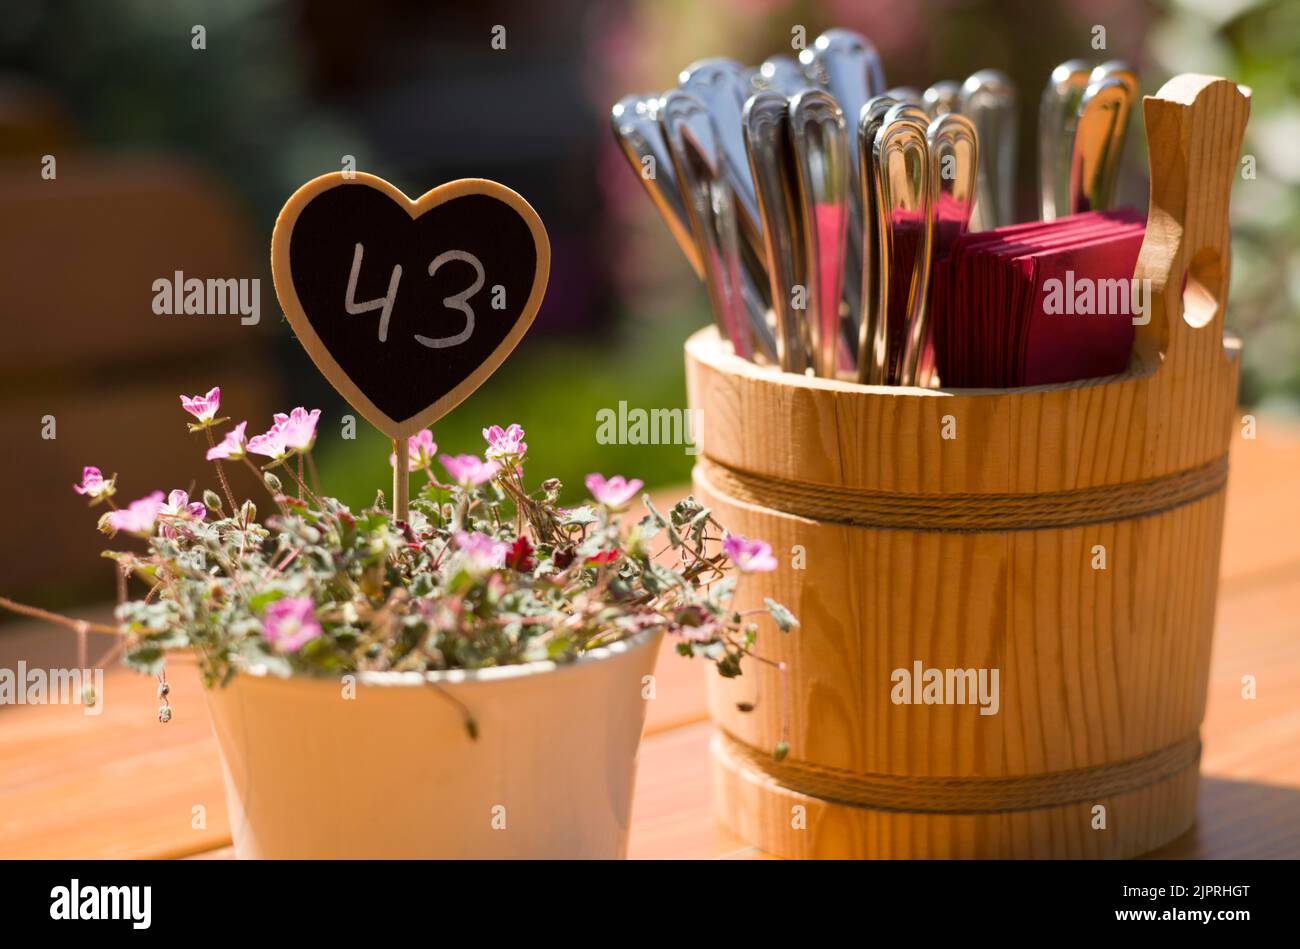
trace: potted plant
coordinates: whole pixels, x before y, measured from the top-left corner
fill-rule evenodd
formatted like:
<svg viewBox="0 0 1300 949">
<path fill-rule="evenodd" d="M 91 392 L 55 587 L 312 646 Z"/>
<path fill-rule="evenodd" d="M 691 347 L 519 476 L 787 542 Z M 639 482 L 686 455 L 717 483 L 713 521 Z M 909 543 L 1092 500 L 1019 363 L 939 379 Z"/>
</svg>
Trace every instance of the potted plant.
<svg viewBox="0 0 1300 949">
<path fill-rule="evenodd" d="M 625 854 L 636 755 L 658 646 L 664 633 L 677 637 L 677 652 L 713 661 L 723 676 L 736 676 L 753 653 L 757 618 L 731 609 L 737 575 L 776 567 L 767 544 L 731 536 L 690 496 L 662 515 L 645 498 L 646 516 L 627 516 L 642 482 L 589 475 L 590 503 L 563 508 L 559 481 L 525 486 L 526 437 L 519 425 L 487 428 L 485 456 L 440 454 L 428 428 L 408 441 L 410 469 L 425 478 L 404 521 L 395 520 L 381 493 L 373 506 L 355 512 L 314 485 L 310 455 L 320 412 L 296 408 L 261 435 L 246 438 L 246 421 L 218 435 L 220 389 L 180 401 L 206 442 L 220 491 L 155 493 L 118 507 L 116 480 L 88 467 L 75 491 L 109 508 L 98 522 L 104 533 L 139 537 L 146 550 L 109 552 L 124 576 L 144 582 L 142 597 L 121 596 L 117 614 L 127 665 L 160 678 L 160 721 L 171 718 L 164 664 L 174 650 L 192 650 L 200 666 L 221 751 L 236 854 L 241 857 L 616 857 Z M 257 501 L 236 499 L 224 467 L 248 465 L 267 490 Z M 787 610 L 770 600 L 765 611 L 784 632 L 797 623 Z"/>
</svg>

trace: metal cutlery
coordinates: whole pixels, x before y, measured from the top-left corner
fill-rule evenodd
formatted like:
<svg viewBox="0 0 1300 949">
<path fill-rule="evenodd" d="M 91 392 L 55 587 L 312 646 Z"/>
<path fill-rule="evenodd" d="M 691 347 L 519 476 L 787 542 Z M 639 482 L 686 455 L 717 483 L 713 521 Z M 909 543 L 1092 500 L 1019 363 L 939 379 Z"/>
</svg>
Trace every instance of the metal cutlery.
<svg viewBox="0 0 1300 949">
<path fill-rule="evenodd" d="M 723 57 L 698 61 L 681 72 L 678 87 L 661 97 L 627 95 L 614 106 L 610 118 L 621 149 L 708 291 L 717 325 L 742 358 L 778 364 L 781 370 L 879 384 L 934 384 L 928 294 L 933 265 L 969 227 L 992 227 L 1012 220 L 1016 99 L 1010 81 L 996 70 L 981 70 L 961 84 L 940 80 L 923 91 L 901 85 L 885 92 L 882 62 L 869 40 L 849 30 L 828 30 L 797 58 L 779 54 L 750 69 Z M 1091 73 L 1076 116 L 1045 92 L 1042 114 L 1057 121 L 1055 169 L 1071 158 L 1069 175 L 1049 170 L 1056 210 L 1068 204 L 1072 188 L 1087 201 L 1102 201 L 1112 192 L 1122 125 L 1136 94 L 1136 78 L 1122 64 L 1109 63 Z M 1132 87 L 1126 98 L 1112 91 Z"/>
<path fill-rule="evenodd" d="M 1075 213 L 1108 208 L 1113 198 L 1114 179 L 1108 177 L 1109 170 L 1118 166 L 1112 151 L 1120 134 L 1118 129 L 1121 118 L 1127 116 L 1129 98 L 1128 87 L 1121 79 L 1101 79 L 1090 83 L 1081 102 L 1073 140 L 1070 180 L 1070 212 Z"/>
<path fill-rule="evenodd" d="M 700 278 L 704 279 L 703 265 L 674 171 L 672 161 L 658 121 L 659 96 L 628 95 L 619 100 L 611 110 L 612 126 L 623 153 L 690 264 Z"/>
<path fill-rule="evenodd" d="M 739 221 L 745 237 L 760 254 L 762 246 L 754 186 L 745 154 L 742 126 L 742 108 L 750 94 L 743 66 L 731 59 L 713 58 L 699 61 L 688 66 L 679 76 L 679 89 L 696 97 L 713 118 L 720 146 L 720 170 L 727 178 L 737 196 Z"/>
<path fill-rule="evenodd" d="M 874 45 L 861 34 L 851 30 L 832 28 L 819 35 L 810 48 L 802 51 L 799 58 L 809 76 L 833 95 L 847 116 L 849 108 L 855 106 L 859 109 L 872 96 L 881 94 L 885 85 L 883 63 Z"/>
<path fill-rule="evenodd" d="M 851 370 L 840 361 L 841 354 L 849 355 L 841 341 L 841 302 L 843 294 L 844 268 L 850 201 L 849 152 L 846 126 L 841 108 L 827 91 L 810 89 L 791 98 L 788 109 L 790 133 L 800 200 L 801 228 L 803 232 L 807 307 L 812 364 L 817 375 L 831 379 Z"/>
<path fill-rule="evenodd" d="M 944 80 L 933 84 L 922 93 L 922 105 L 933 119 L 945 113 L 960 112 L 962 84 L 956 81 Z"/>
<path fill-rule="evenodd" d="M 805 283 L 803 260 L 804 240 L 800 225 L 800 201 L 789 131 L 789 99 L 779 92 L 758 92 L 746 102 L 743 114 L 745 142 L 761 220 L 776 328 L 778 363 L 782 370 L 803 374 L 809 367 L 812 348 L 806 311 L 795 307 L 797 288 Z"/>
<path fill-rule="evenodd" d="M 1014 86 L 1005 74 L 997 70 L 985 69 L 972 74 L 963 84 L 960 110 L 975 126 L 983 157 L 980 163 L 972 229 L 978 231 L 1012 223 L 1014 219 L 1015 151 L 1017 115 L 1017 99 Z"/>
<path fill-rule="evenodd" d="M 659 108 L 659 118 L 703 265 L 705 280 L 716 320 L 725 337 L 731 341 L 737 354 L 748 359 L 754 359 L 753 330 L 742 288 L 739 236 L 735 193 L 722 168 L 724 161 L 723 149 L 710 112 L 701 101 L 688 93 L 675 89 L 664 95 Z"/>
<path fill-rule="evenodd" d="M 703 261 L 684 202 L 683 190 L 677 180 L 672 159 L 659 120 L 660 96 L 625 96 L 611 109 L 611 122 L 621 150 L 632 166 L 686 258 L 701 280 L 706 279 Z M 752 267 L 746 265 L 741 274 L 741 294 L 750 324 L 756 325 L 765 320 L 768 307 L 765 286 L 759 288 L 751 272 Z M 759 333 L 765 339 L 771 336 L 770 331 Z"/>
<path fill-rule="evenodd" d="M 910 104 L 923 109 L 925 108 L 924 99 L 924 94 L 919 90 L 914 87 L 906 86 L 900 86 L 886 90 L 884 94 L 892 98 L 899 102 Z"/>
<path fill-rule="evenodd" d="M 885 83 L 883 64 L 875 46 L 863 35 L 847 29 L 829 29 L 818 36 L 811 46 L 799 55 L 808 75 L 828 91 L 840 108 L 845 120 L 848 134 L 855 133 L 857 120 L 863 107 L 870 99 L 883 91 Z M 847 335 L 845 342 L 850 360 L 855 359 L 864 303 L 861 297 L 862 236 L 865 221 L 856 183 L 859 172 L 857 147 L 849 147 L 849 214 L 844 281 L 844 296 L 848 309 L 845 331 Z"/>
<path fill-rule="evenodd" d="M 783 55 L 769 57 L 760 65 L 754 80 L 755 90 L 778 93 L 784 96 L 792 96 L 806 89 L 814 87 L 815 83 L 807 76 L 802 67 L 794 58 Z"/>
<path fill-rule="evenodd" d="M 886 94 L 870 99 L 860 112 L 857 131 L 857 149 L 859 153 L 859 175 L 856 183 L 865 223 L 862 234 L 861 291 L 862 308 L 858 344 L 858 381 L 863 383 L 884 384 L 886 334 L 882 328 L 883 314 L 876 291 L 879 278 L 878 239 L 874 154 L 874 143 L 885 116 L 898 102 Z"/>
<path fill-rule="evenodd" d="M 957 239 L 967 231 L 973 210 L 979 162 L 978 138 L 974 125 L 964 116 L 950 112 L 937 117 L 927 126 L 933 230 L 930 270 L 932 275 L 934 263 L 946 258 Z M 934 376 L 933 351 L 927 344 L 929 336 L 929 290 L 927 282 L 926 299 L 920 309 L 920 321 L 909 326 L 908 346 L 904 359 L 903 384 L 931 385 Z"/>
<path fill-rule="evenodd" d="M 1038 147 L 1039 175 L 1039 205 L 1041 221 L 1051 221 L 1068 212 L 1070 188 L 1070 169 L 1075 125 L 1079 107 L 1093 67 L 1087 60 L 1072 59 L 1057 66 L 1052 72 L 1040 102 Z"/>
<path fill-rule="evenodd" d="M 1109 81 L 1116 81 L 1122 84 L 1124 89 L 1101 162 L 1097 177 L 1096 198 L 1100 203 L 1092 207 L 1105 210 L 1113 205 L 1126 137 L 1129 115 L 1138 97 L 1138 78 L 1136 72 L 1126 63 L 1119 61 L 1108 61 L 1096 67 L 1090 75 L 1090 84 Z"/>
<path fill-rule="evenodd" d="M 923 329 L 933 235 L 932 199 L 927 125 L 909 113 L 911 106 L 898 103 L 887 112 L 873 144 L 877 214 L 879 270 L 877 284 L 877 297 L 881 319 L 878 331 L 884 338 L 885 384 L 911 384 L 912 378 L 906 371 L 906 354 L 919 346 L 912 338 Z M 893 312 L 892 300 L 895 275 L 908 274 L 901 312 Z"/>
</svg>

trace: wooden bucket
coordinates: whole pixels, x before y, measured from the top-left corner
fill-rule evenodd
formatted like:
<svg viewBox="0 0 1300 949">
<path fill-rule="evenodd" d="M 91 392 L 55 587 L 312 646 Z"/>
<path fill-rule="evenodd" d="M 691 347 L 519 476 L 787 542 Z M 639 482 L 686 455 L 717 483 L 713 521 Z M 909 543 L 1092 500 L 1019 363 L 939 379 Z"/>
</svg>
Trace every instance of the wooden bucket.
<svg viewBox="0 0 1300 949">
<path fill-rule="evenodd" d="M 793 609 L 803 625 L 788 635 L 764 627 L 757 651 L 785 665 L 785 674 L 754 664 L 738 679 L 709 678 L 717 813 L 738 835 L 767 852 L 788 857 L 1014 858 L 1128 857 L 1156 848 L 1187 830 L 1194 821 L 1223 519 L 1228 447 L 1234 424 L 1240 345 L 1222 332 L 1229 254 L 1228 198 L 1248 111 L 1247 95 L 1225 79 L 1180 75 L 1144 102 L 1151 160 L 1151 212 L 1135 276 L 1151 280 L 1150 322 L 1139 327 L 1131 369 L 1121 376 L 1016 390 L 938 390 L 861 386 L 776 372 L 739 359 L 708 329 L 693 336 L 686 347 L 691 405 L 703 410 L 703 440 L 694 476 L 697 495 L 736 533 L 771 541 L 782 568 L 741 580 L 742 609 L 770 597 Z M 901 677 L 919 665 L 943 676 L 935 705 Z M 997 707 L 972 692 L 978 670 L 998 674 Z M 779 763 L 771 755 L 786 719 L 790 754 Z"/>
</svg>

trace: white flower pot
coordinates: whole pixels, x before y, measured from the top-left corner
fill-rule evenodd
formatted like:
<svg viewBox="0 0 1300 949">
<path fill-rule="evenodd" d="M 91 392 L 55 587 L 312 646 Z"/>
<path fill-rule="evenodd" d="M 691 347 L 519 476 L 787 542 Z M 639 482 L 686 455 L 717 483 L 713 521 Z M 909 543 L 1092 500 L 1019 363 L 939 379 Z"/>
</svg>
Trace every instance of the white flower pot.
<svg viewBox="0 0 1300 949">
<path fill-rule="evenodd" d="M 234 847 L 238 858 L 618 858 L 625 857 L 637 753 L 645 714 L 645 678 L 653 673 L 661 633 L 643 633 L 563 665 L 543 662 L 471 672 L 432 673 L 427 677 L 470 710 L 478 726 L 478 740 L 469 738 L 459 708 L 416 673 L 363 673 L 356 678 L 354 698 L 345 698 L 345 682 L 241 673 L 227 686 L 206 693 L 221 749 Z"/>
</svg>

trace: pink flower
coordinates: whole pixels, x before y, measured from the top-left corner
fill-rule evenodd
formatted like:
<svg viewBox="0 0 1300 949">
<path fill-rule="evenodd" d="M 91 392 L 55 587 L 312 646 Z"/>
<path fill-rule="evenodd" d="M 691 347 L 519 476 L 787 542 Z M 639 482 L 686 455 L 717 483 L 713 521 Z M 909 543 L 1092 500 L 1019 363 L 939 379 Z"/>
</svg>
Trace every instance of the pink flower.
<svg viewBox="0 0 1300 949">
<path fill-rule="evenodd" d="M 323 631 L 314 614 L 312 599 L 306 597 L 278 599 L 267 606 L 262 616 L 263 636 L 279 652 L 295 652 L 308 642 L 321 636 Z"/>
<path fill-rule="evenodd" d="M 302 406 L 293 409 L 289 415 L 278 413 L 274 415 L 275 428 L 281 430 L 286 448 L 302 451 L 310 449 L 314 441 L 317 424 L 321 411 L 316 409 L 309 412 Z"/>
<path fill-rule="evenodd" d="M 237 459 L 242 458 L 245 452 L 245 431 L 248 421 L 243 421 L 225 435 L 222 441 L 208 451 L 206 455 L 207 460 L 226 459 Z"/>
<path fill-rule="evenodd" d="M 88 466 L 83 469 L 83 478 L 81 484 L 73 486 L 74 491 L 81 495 L 90 497 L 94 502 L 111 496 L 115 493 L 115 484 L 113 479 L 105 480 L 97 467 Z"/>
<path fill-rule="evenodd" d="M 438 447 L 433 439 L 432 430 L 427 428 L 408 438 L 408 447 L 409 469 L 413 471 L 420 471 L 430 467 Z M 390 458 L 390 466 L 396 467 L 396 453 L 391 453 Z"/>
<path fill-rule="evenodd" d="M 592 473 L 586 477 L 585 484 L 597 502 L 612 510 L 620 509 L 631 500 L 643 486 L 643 482 L 638 479 L 626 480 L 619 474 L 607 480 L 600 474 Z"/>
<path fill-rule="evenodd" d="M 472 569 L 487 570 L 499 568 L 504 565 L 509 546 L 505 543 L 480 532 L 471 532 L 459 531 L 453 536 L 461 556 Z"/>
<path fill-rule="evenodd" d="M 527 451 L 527 445 L 523 440 L 525 433 L 520 425 L 512 423 L 504 430 L 496 425 L 483 429 L 483 435 L 489 446 L 485 454 L 486 458 L 499 461 L 522 459 Z"/>
<path fill-rule="evenodd" d="M 174 490 L 168 495 L 167 502 L 160 507 L 156 516 L 163 521 L 162 528 L 163 535 L 170 538 L 175 538 L 178 534 L 171 524 L 175 522 L 194 521 L 203 521 L 206 516 L 206 507 L 200 502 L 190 502 L 188 492 L 181 490 Z"/>
<path fill-rule="evenodd" d="M 127 508 L 113 511 L 107 515 L 107 522 L 114 531 L 120 531 L 148 537 L 153 533 L 155 522 L 164 504 L 164 494 L 160 491 L 155 491 L 146 497 L 131 502 Z"/>
<path fill-rule="evenodd" d="M 498 463 L 491 461 L 485 461 L 473 455 L 462 455 L 456 456 L 440 455 L 440 461 L 455 482 L 466 488 L 480 485 L 494 478 L 499 469 Z"/>
<path fill-rule="evenodd" d="M 167 501 L 159 510 L 159 515 L 181 520 L 204 520 L 206 515 L 206 508 L 201 502 L 190 502 L 189 496 L 186 491 L 177 489 L 169 493 Z"/>
<path fill-rule="evenodd" d="M 278 426 L 274 426 L 266 432 L 248 439 L 246 446 L 248 452 L 259 454 L 277 460 L 285 456 L 288 450 L 285 441 L 283 430 Z"/>
<path fill-rule="evenodd" d="M 778 564 L 772 554 L 770 545 L 766 542 L 758 540 L 750 540 L 738 535 L 730 535 L 724 540 L 723 551 L 742 573 L 769 572 L 777 569 Z"/>
<path fill-rule="evenodd" d="M 206 395 L 189 397 L 181 394 L 180 398 L 183 409 L 193 415 L 199 422 L 204 423 L 212 421 L 219 409 L 221 391 L 219 387 L 213 387 Z"/>
</svg>

